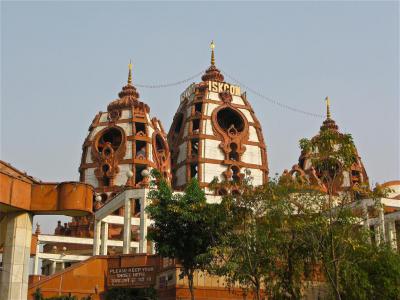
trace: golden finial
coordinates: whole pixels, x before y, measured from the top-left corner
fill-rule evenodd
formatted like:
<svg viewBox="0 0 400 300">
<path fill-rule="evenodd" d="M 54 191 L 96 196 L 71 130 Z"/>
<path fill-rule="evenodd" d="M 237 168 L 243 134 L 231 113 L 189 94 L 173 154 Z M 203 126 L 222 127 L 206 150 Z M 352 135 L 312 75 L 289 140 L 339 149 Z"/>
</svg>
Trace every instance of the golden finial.
<svg viewBox="0 0 400 300">
<path fill-rule="evenodd" d="M 128 77 L 128 84 L 132 84 L 132 66 L 131 59 L 128 65 L 129 70 Z"/>
<path fill-rule="evenodd" d="M 326 103 L 326 113 L 327 119 L 330 119 L 331 118 L 330 109 L 330 100 L 328 95 L 325 99 Z"/>
<path fill-rule="evenodd" d="M 212 41 L 210 45 L 211 51 L 212 51 L 211 54 L 211 65 L 214 66 L 215 64 L 215 60 L 214 51 L 215 45 L 213 41 Z"/>
</svg>

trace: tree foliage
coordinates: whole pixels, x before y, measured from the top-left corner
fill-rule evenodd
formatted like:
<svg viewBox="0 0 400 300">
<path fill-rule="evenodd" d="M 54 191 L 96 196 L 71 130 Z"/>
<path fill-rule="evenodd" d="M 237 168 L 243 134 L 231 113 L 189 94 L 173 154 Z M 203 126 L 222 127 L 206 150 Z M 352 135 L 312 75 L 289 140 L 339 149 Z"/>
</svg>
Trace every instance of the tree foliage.
<svg viewBox="0 0 400 300">
<path fill-rule="evenodd" d="M 176 258 L 182 263 L 182 275 L 188 277 L 193 300 L 193 271 L 206 269 L 209 273 L 225 277 L 230 288 L 238 285 L 252 293 L 257 300 L 266 296 L 271 299 L 301 299 L 308 284 L 322 274 L 333 298 L 338 299 L 399 299 L 400 257 L 384 244 L 376 246 L 371 244 L 369 228 L 366 228 L 359 205 L 362 198 L 376 199 L 386 195 L 382 189 L 370 190 L 368 186 L 344 186 L 344 175 L 359 158 L 351 136 L 327 129 L 321 131 L 319 135 L 311 140 L 304 139 L 299 142 L 303 152 L 311 162 L 324 186 L 324 190 L 307 184 L 303 181 L 289 180 L 284 176 L 257 187 L 252 186 L 250 173 L 243 179 L 225 182 L 213 181 L 210 187 L 216 190 L 237 191 L 223 196 L 220 204 L 207 204 L 205 195 L 195 179 L 190 182 L 183 194 L 174 194 L 168 184 L 158 175 L 157 189 L 149 193 L 153 201 L 147 210 L 155 222 L 149 233 L 149 238 L 156 242 L 157 251 L 163 256 Z"/>
<path fill-rule="evenodd" d="M 294 192 L 294 187 L 280 184 L 277 180 L 272 180 L 262 187 L 252 187 L 250 178 L 243 181 L 235 183 L 235 188 L 239 190 L 239 194 L 223 196 L 221 206 L 224 213 L 225 219 L 221 228 L 224 232 L 220 243 L 213 250 L 214 259 L 209 269 L 211 273 L 226 277 L 230 286 L 238 284 L 243 288 L 252 292 L 257 300 L 263 298 L 262 290 L 278 299 L 299 299 L 301 295 L 301 279 L 304 269 L 305 258 L 307 251 L 299 230 L 303 227 L 298 224 L 303 221 L 298 218 L 292 218 L 295 209 L 288 200 L 290 194 Z M 233 184 L 230 182 L 221 184 L 213 182 L 215 188 L 220 185 Z"/>
<path fill-rule="evenodd" d="M 334 130 L 325 129 L 321 131 L 319 135 L 310 140 L 304 139 L 300 140 L 300 146 L 310 159 L 312 164 L 319 173 L 326 188 L 325 193 L 312 198 L 307 194 L 301 194 L 298 202 L 303 203 L 299 212 L 306 220 L 304 229 L 306 241 L 312 251 L 311 255 L 321 265 L 324 276 L 335 299 L 398 299 L 396 298 L 385 298 L 383 294 L 378 297 L 376 292 L 381 289 L 388 291 L 396 290 L 396 281 L 394 275 L 399 266 L 396 260 L 397 255 L 382 245 L 376 248 L 369 241 L 370 230 L 363 225 L 364 217 L 357 206 L 362 198 L 376 199 L 385 195 L 380 188 L 372 191 L 366 186 L 351 185 L 345 188 L 343 180 L 344 172 L 351 172 L 351 167 L 358 159 L 357 152 L 350 134 L 342 134 Z M 390 272 L 379 272 L 379 275 L 373 273 L 386 263 L 381 259 L 385 256 L 394 264 L 389 268 Z M 388 294 L 393 295 L 393 291 Z"/>
<path fill-rule="evenodd" d="M 400 299 L 400 256 L 396 253 L 387 245 L 374 246 L 367 242 L 363 246 L 356 249 L 351 254 L 351 260 L 347 261 L 341 270 L 342 286 L 342 295 L 344 299 L 358 299 L 363 300 L 372 299 L 376 300 L 381 299 L 385 300 L 394 299 L 392 300 Z"/>
<path fill-rule="evenodd" d="M 158 253 L 163 257 L 176 258 L 182 266 L 182 272 L 181 276 L 187 276 L 189 283 L 190 294 L 194 300 L 193 281 L 193 275 L 196 270 L 203 270 L 210 260 L 209 248 L 217 243 L 219 233 L 217 224 L 219 214 L 215 212 L 218 210 L 218 205 L 208 204 L 204 192 L 200 187 L 196 179 L 192 179 L 183 193 L 173 193 L 171 188 L 167 182 L 157 172 L 153 171 L 153 175 L 157 178 L 156 188 L 149 193 L 149 198 L 153 200 L 146 209 L 154 223 L 148 233 L 148 238 L 155 242 Z"/>
<path fill-rule="evenodd" d="M 338 299 L 397 299 L 398 285 L 399 256 L 384 245 L 376 246 L 371 245 L 369 228 L 365 228 L 359 200 L 363 198 L 376 199 L 385 195 L 383 189 L 370 190 L 368 186 L 344 186 L 344 172 L 349 172 L 358 158 L 351 135 L 342 134 L 332 130 L 322 130 L 318 136 L 310 140 L 304 139 L 300 141 L 301 147 L 317 171 L 326 189 L 322 189 L 306 185 L 304 181 L 288 180 L 284 176 L 277 180 L 270 180 L 266 185 L 259 187 L 252 187 L 250 181 L 218 183 L 213 181 L 213 187 L 218 191 L 224 184 L 227 190 L 236 190 L 240 193 L 224 196 L 221 205 L 225 218 L 223 239 L 213 250 L 214 259 L 210 271 L 216 274 L 226 276 L 230 285 L 237 284 L 253 291 L 256 299 L 263 298 L 260 291 L 264 289 L 269 297 L 275 299 L 300 299 L 307 284 L 318 278 L 321 271 L 332 297 Z"/>
<path fill-rule="evenodd" d="M 128 299 L 137 300 L 156 300 L 157 298 L 156 294 L 156 290 L 152 287 L 148 288 L 112 288 L 106 291 L 104 296 L 106 300 L 124 300 Z"/>
</svg>

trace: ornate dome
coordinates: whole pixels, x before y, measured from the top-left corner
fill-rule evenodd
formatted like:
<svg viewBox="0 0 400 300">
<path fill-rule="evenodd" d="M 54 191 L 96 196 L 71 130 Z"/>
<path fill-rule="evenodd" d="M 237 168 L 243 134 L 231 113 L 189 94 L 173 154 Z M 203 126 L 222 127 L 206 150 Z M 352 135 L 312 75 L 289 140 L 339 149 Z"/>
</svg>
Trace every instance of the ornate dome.
<svg viewBox="0 0 400 300">
<path fill-rule="evenodd" d="M 149 114 L 150 110 L 149 106 L 139 100 L 139 94 L 132 84 L 132 67 L 129 63 L 128 82 L 119 94 L 119 98 L 113 101 L 108 105 L 107 112 L 98 112 L 89 128 L 89 133 L 84 143 L 80 168 L 80 180 L 94 186 L 97 193 L 101 194 L 103 204 L 108 198 L 119 191 L 123 185 L 135 188 L 140 188 L 148 185 L 148 171 L 153 168 L 158 169 L 166 178 L 170 178 L 170 154 L 165 132 L 159 120 L 155 118 L 150 118 Z"/>
<path fill-rule="evenodd" d="M 283 176 L 289 177 L 314 186 L 321 190 L 326 191 L 327 187 L 323 179 L 321 174 L 316 166 L 314 166 L 311 157 L 311 153 L 302 151 L 301 155 L 300 155 L 298 164 L 294 165 L 290 171 L 286 170 L 284 171 Z M 354 150 L 355 162 L 351 165 L 350 169 L 344 170 L 341 171 L 341 176 L 337 177 L 333 184 L 333 192 L 336 193 L 347 190 L 348 188 L 355 187 L 369 187 L 369 178 L 356 148 L 354 145 Z M 331 118 L 330 109 L 329 98 L 325 97 L 327 110 L 326 118 L 320 128 L 320 132 L 310 140 L 313 141 L 318 140 L 323 132 L 330 131 L 341 137 L 345 135 L 339 132 L 339 128 L 335 121 Z"/>
<path fill-rule="evenodd" d="M 260 123 L 247 99 L 246 94 L 241 92 L 240 87 L 223 81 L 224 77 L 215 65 L 214 48 L 214 43 L 211 43 L 211 65 L 205 72 L 200 83 L 193 83 L 182 93 L 179 106 L 168 134 L 168 141 L 171 151 L 171 160 L 174 188 L 181 189 L 194 177 L 198 179 L 202 187 L 208 187 L 209 183 L 216 177 L 220 180 L 240 180 L 244 175 L 246 170 L 250 170 L 254 185 L 260 185 L 267 181 L 268 172 L 267 154 Z M 228 191 L 220 191 L 224 193 Z"/>
</svg>

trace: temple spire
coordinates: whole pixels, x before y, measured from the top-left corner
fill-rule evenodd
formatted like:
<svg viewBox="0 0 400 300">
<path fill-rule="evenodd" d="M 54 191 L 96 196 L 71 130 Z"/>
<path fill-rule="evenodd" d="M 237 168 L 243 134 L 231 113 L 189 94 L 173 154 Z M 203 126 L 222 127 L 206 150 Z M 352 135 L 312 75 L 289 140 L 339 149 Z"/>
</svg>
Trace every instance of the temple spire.
<svg viewBox="0 0 400 300">
<path fill-rule="evenodd" d="M 215 58 L 214 51 L 215 45 L 213 41 L 212 41 L 210 45 L 211 51 L 211 65 L 214 66 L 215 66 Z"/>
<path fill-rule="evenodd" d="M 338 127 L 333 119 L 331 119 L 330 106 L 330 100 L 328 96 L 325 98 L 326 106 L 326 118 L 323 122 L 323 125 L 319 128 L 322 130 L 327 130 L 327 129 L 331 130 L 338 131 Z"/>
<path fill-rule="evenodd" d="M 132 66 L 131 59 L 128 65 L 129 70 L 128 75 L 128 85 L 131 85 L 132 83 Z"/>
<path fill-rule="evenodd" d="M 224 77 L 215 65 L 215 59 L 214 50 L 215 46 L 214 41 L 211 41 L 210 45 L 211 51 L 211 65 L 206 71 L 202 78 L 203 81 L 213 81 L 222 82 L 224 81 Z"/>
<path fill-rule="evenodd" d="M 325 99 L 326 105 L 326 118 L 329 119 L 331 118 L 330 107 L 330 100 L 328 95 Z"/>
</svg>

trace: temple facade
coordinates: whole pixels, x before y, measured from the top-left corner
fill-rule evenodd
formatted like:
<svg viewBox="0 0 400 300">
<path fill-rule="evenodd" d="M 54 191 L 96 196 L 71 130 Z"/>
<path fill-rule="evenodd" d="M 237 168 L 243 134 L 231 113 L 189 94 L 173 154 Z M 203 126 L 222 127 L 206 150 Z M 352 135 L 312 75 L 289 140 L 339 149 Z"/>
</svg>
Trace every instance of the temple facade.
<svg viewBox="0 0 400 300">
<path fill-rule="evenodd" d="M 179 105 L 168 134 L 168 141 L 171 150 L 172 184 L 175 189 L 180 190 L 189 182 L 191 178 L 196 178 L 209 195 L 215 193 L 207 188 L 212 181 L 216 179 L 220 180 L 237 181 L 245 176 L 245 171 L 251 174 L 254 185 L 260 185 L 266 182 L 268 177 L 268 169 L 267 152 L 261 126 L 247 98 L 246 93 L 241 93 L 240 87 L 224 81 L 224 77 L 215 65 L 214 45 L 212 42 L 211 64 L 202 77 L 202 82 L 191 84 L 181 95 Z M 223 195 L 232 191 L 221 189 L 215 192 L 219 195 Z"/>
<path fill-rule="evenodd" d="M 152 169 L 158 170 L 171 184 L 176 193 L 180 193 L 193 178 L 198 180 L 209 202 L 219 202 L 222 195 L 239 193 L 236 183 L 246 176 L 256 186 L 267 183 L 269 174 L 267 148 L 261 126 L 245 92 L 237 85 L 225 81 L 223 75 L 216 65 L 214 47 L 212 42 L 210 66 L 205 70 L 200 82 L 190 84 L 177 99 L 177 108 L 167 135 L 159 119 L 150 116 L 150 107 L 141 100 L 132 78 L 132 65 L 129 64 L 128 79 L 116 99 L 110 102 L 106 110 L 95 115 L 83 144 L 79 169 L 80 183 L 69 183 L 51 186 L 21 175 L 17 170 L 0 166 L 0 175 L 16 181 L 23 179 L 37 194 L 32 203 L 39 203 L 26 216 L 31 224 L 33 214 L 54 210 L 72 216 L 72 221 L 64 224 L 58 223 L 53 234 L 41 234 L 39 226 L 32 236 L 32 246 L 24 245 L 25 253 L 30 248 L 33 261 L 33 272 L 29 284 L 29 292 L 26 292 L 28 273 L 24 272 L 24 298 L 30 298 L 37 288 L 41 289 L 45 296 L 51 296 L 71 293 L 80 297 L 90 296 L 94 299 L 101 299 L 104 292 L 112 286 L 113 270 L 131 267 L 140 267 L 148 280 L 158 291 L 160 299 L 188 299 L 188 288 L 186 279 L 180 278 L 179 262 L 157 256 L 152 243 L 147 240 L 147 231 L 153 222 L 146 214 Z M 400 249 L 400 181 L 391 181 L 382 186 L 391 188 L 392 192 L 385 198 L 379 199 L 382 208 L 377 213 L 374 200 L 369 199 L 357 204 L 363 207 L 364 225 L 376 233 L 376 243 L 380 237 L 391 242 L 393 248 Z M 236 286 L 229 292 L 222 279 L 197 272 L 195 283 L 198 299 L 244 299 L 243 291 Z M 313 163 L 312 157 L 315 153 L 302 151 L 297 164 L 282 174 L 291 180 L 298 180 L 326 192 L 327 186 L 322 173 Z M 356 160 L 350 168 L 341 170 L 340 180 L 334 183 L 335 193 L 341 193 L 353 187 L 369 187 L 369 178 L 360 157 L 355 147 Z M 327 98 L 327 113 L 319 132 L 313 139 L 318 139 L 321 134 L 327 131 L 342 135 L 331 115 Z M 13 200 L 11 196 L 3 192 L 0 207 L 8 207 Z M 17 219 L 11 219 L 6 227 L 2 218 L 0 224 L 11 232 Z M 212 188 L 213 182 L 228 181 L 232 184 Z M 312 299 L 321 296 L 310 290 L 307 294 Z M 4 299 L 10 299 L 11 292 L 3 290 Z M 76 195 L 77 187 L 87 192 Z M 46 208 L 49 203 L 57 203 L 57 199 L 62 203 Z M 0 242 L 0 248 L 5 246 L 4 237 Z M 25 236 L 31 236 L 31 231 L 27 230 Z M 45 203 L 39 199 L 47 199 L 51 202 Z M 28 208 L 18 207 L 22 211 Z M 24 260 L 28 261 L 26 253 Z M 82 280 L 77 284 L 77 278 Z"/>
</svg>

